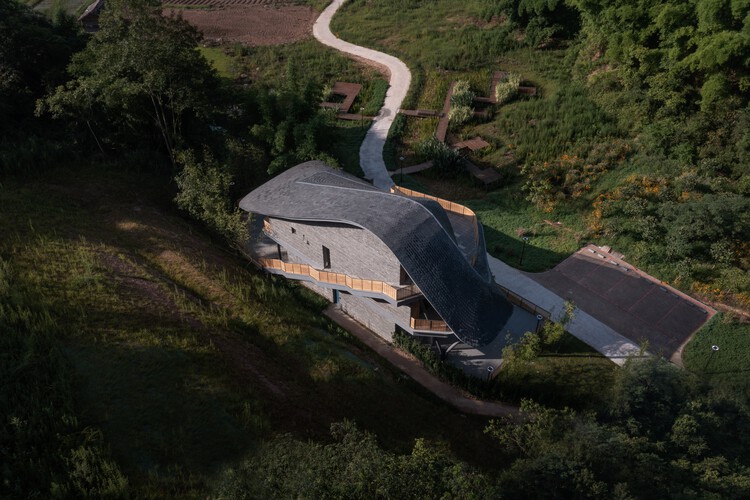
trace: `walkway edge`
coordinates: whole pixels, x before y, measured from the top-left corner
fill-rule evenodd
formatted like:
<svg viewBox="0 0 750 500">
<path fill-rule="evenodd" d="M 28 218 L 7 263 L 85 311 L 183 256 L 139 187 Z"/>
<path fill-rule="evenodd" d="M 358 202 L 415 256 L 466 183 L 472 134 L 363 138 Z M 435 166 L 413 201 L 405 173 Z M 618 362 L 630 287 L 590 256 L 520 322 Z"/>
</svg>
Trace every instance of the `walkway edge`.
<svg viewBox="0 0 750 500">
<path fill-rule="evenodd" d="M 411 358 L 359 323 L 344 313 L 338 306 L 332 304 L 323 312 L 327 317 L 352 334 L 361 341 L 370 349 L 442 400 L 464 413 L 490 417 L 516 416 L 518 412 L 518 407 L 497 402 L 479 400 L 468 397 L 458 389 L 439 379 L 431 373 L 418 361 Z"/>
</svg>

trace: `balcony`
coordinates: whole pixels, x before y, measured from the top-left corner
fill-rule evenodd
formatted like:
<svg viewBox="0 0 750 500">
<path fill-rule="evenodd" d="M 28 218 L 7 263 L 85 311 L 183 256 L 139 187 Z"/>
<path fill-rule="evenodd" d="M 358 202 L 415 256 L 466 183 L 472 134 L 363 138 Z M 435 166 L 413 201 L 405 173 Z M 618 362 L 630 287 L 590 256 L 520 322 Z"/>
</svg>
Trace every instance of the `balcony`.
<svg viewBox="0 0 750 500">
<path fill-rule="evenodd" d="M 450 333 L 452 333 L 452 329 L 442 320 L 428 320 L 424 319 L 410 318 L 410 325 L 413 330 L 423 332 Z"/>
<path fill-rule="evenodd" d="M 444 322 L 428 302 L 424 301 L 420 301 L 412 306 L 410 322 L 410 326 L 413 331 L 448 334 L 453 333 L 452 329 Z"/>
<path fill-rule="evenodd" d="M 396 301 L 400 301 L 420 295 L 421 291 L 416 285 L 394 286 L 381 281 L 356 278 L 343 274 L 318 270 L 306 264 L 290 263 L 276 259 L 258 258 L 256 260 L 260 266 L 268 270 L 276 270 L 288 275 L 311 278 L 319 283 L 347 287 L 353 290 L 384 295 Z"/>
</svg>

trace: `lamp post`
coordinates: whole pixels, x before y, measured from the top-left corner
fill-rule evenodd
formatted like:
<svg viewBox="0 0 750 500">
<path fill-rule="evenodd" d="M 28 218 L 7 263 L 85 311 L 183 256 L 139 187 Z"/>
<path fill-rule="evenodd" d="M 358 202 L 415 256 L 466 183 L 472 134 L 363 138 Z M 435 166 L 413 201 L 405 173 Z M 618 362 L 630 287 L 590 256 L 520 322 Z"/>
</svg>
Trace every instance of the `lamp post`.
<svg viewBox="0 0 750 500">
<path fill-rule="evenodd" d="M 543 317 L 541 314 L 537 314 L 536 317 L 537 322 L 535 331 L 538 333 L 539 332 L 541 323 L 543 319 Z"/>
<path fill-rule="evenodd" d="M 403 185 L 403 175 L 404 161 L 404 157 L 402 156 L 401 155 L 399 159 L 400 161 L 400 184 Z"/>
<path fill-rule="evenodd" d="M 522 250 L 519 261 L 519 266 L 522 265 L 525 249 L 527 243 L 529 239 L 529 237 L 525 236 L 521 239 L 523 239 L 523 243 Z"/>
<path fill-rule="evenodd" d="M 719 346 L 717 345 L 712 345 L 711 348 L 711 352 L 708 359 L 707 360 L 703 371 L 705 372 L 713 356 L 716 352 L 720 350 Z"/>
<path fill-rule="evenodd" d="M 360 111 L 361 125 L 362 130 L 364 127 L 364 114 L 363 116 L 364 107 L 360 107 Z"/>
</svg>

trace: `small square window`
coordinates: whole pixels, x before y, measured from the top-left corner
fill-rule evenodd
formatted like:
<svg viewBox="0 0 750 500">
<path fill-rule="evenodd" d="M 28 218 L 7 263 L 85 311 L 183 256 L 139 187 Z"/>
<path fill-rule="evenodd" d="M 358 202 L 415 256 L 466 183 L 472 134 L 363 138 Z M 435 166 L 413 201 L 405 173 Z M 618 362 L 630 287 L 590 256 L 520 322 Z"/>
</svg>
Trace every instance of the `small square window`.
<svg viewBox="0 0 750 500">
<path fill-rule="evenodd" d="M 296 229 L 293 227 L 291 227 L 291 232 L 292 234 L 296 234 Z"/>
</svg>

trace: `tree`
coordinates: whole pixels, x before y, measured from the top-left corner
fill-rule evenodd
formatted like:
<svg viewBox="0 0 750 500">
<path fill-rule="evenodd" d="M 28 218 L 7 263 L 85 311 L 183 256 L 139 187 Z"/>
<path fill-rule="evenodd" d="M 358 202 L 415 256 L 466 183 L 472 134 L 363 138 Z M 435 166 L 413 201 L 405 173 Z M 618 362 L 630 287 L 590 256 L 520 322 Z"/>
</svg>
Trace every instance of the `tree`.
<svg viewBox="0 0 750 500">
<path fill-rule="evenodd" d="M 231 241 L 243 241 L 247 239 L 247 228 L 241 211 L 231 203 L 230 188 L 234 184 L 232 175 L 228 167 L 216 161 L 210 151 L 204 150 L 202 159 L 198 159 L 192 151 L 182 151 L 177 154 L 177 162 L 182 168 L 180 172 L 175 178 L 179 191 L 175 199 L 179 208 L 187 211 L 192 216 L 208 225 Z"/>
<path fill-rule="evenodd" d="M 311 160 L 320 160 L 336 166 L 336 160 L 321 150 L 331 142 L 330 122 L 332 117 L 319 107 L 320 86 L 316 82 L 298 75 L 292 61 L 287 67 L 287 76 L 278 88 L 258 88 L 257 93 L 257 110 L 261 121 L 250 128 L 252 138 L 264 145 L 271 160 L 268 170 L 268 174 L 275 174 L 299 163 Z"/>
<path fill-rule="evenodd" d="M 61 149 L 69 149 L 69 145 L 63 143 L 60 127 L 34 116 L 36 100 L 42 97 L 50 90 L 66 81 L 67 77 L 65 69 L 73 53 L 83 48 L 83 39 L 77 29 L 75 22 L 70 17 L 60 13 L 52 20 L 15 0 L 0 0 L 0 93 L 0 172 L 18 172 L 38 170 L 40 164 L 53 163 Z"/>
<path fill-rule="evenodd" d="M 101 30 L 94 35 L 85 50 L 75 56 L 69 70 L 74 79 L 58 89 L 43 103 L 42 110 L 48 110 L 56 117 L 70 117 L 84 123 L 97 142 L 112 147 L 137 147 L 161 145 L 174 164 L 176 150 L 187 144 L 191 125 L 202 130 L 212 109 L 212 98 L 218 86 L 217 75 L 196 49 L 200 36 L 196 29 L 179 18 L 161 16 L 161 3 L 151 0 L 112 0 L 101 15 Z"/>
</svg>

